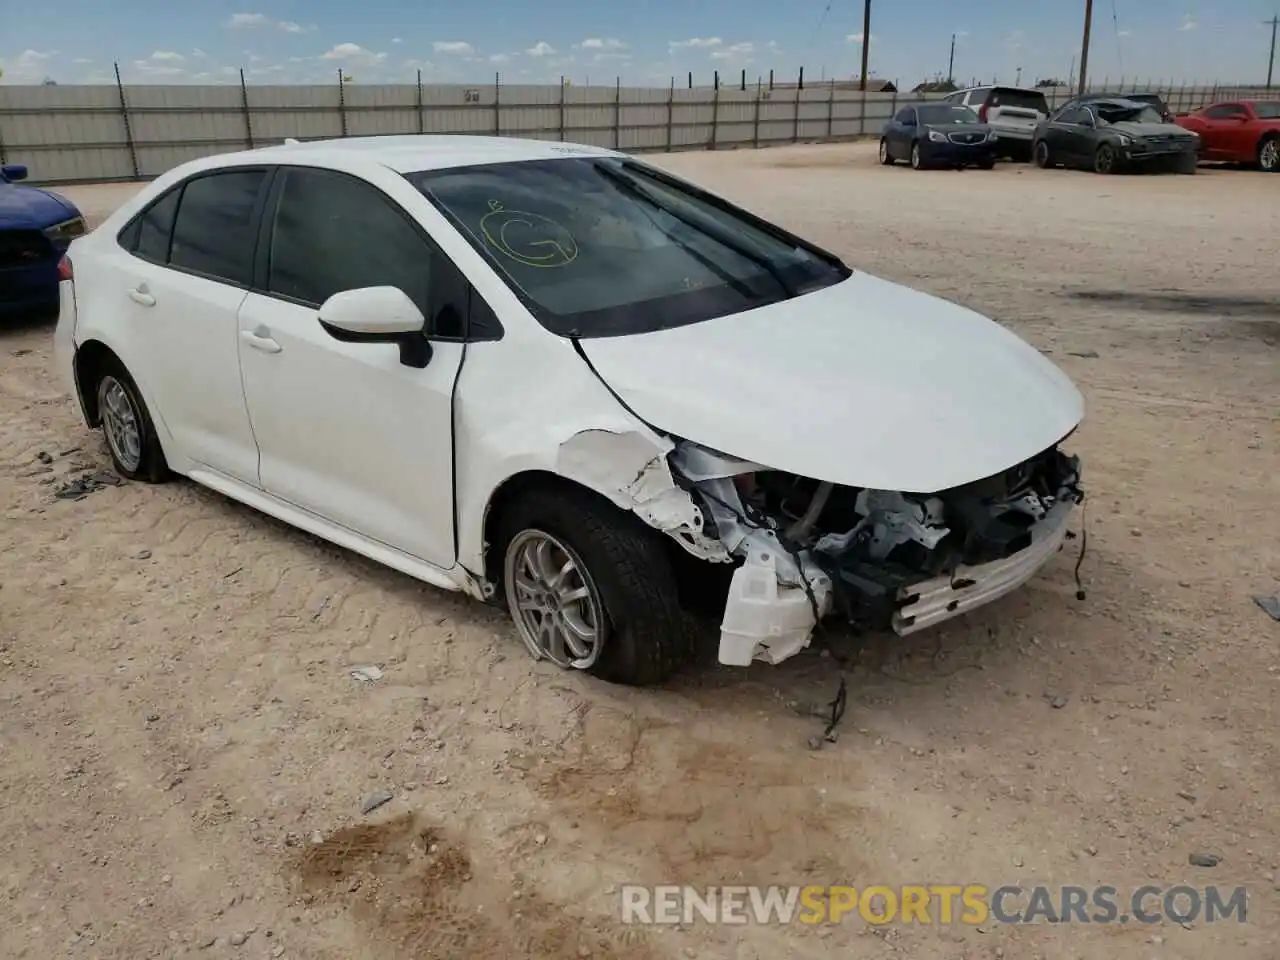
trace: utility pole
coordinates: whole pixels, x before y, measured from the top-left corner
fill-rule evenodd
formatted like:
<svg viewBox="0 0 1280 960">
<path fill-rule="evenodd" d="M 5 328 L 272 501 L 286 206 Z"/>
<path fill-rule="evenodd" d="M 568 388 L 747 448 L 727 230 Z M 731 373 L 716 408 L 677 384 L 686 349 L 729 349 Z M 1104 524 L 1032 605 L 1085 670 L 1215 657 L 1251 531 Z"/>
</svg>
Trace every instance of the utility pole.
<svg viewBox="0 0 1280 960">
<path fill-rule="evenodd" d="M 953 83 L 954 71 L 954 60 L 956 40 L 956 35 L 954 32 L 951 37 L 950 55 L 949 60 L 948 74 L 947 78 L 949 83 Z"/>
<path fill-rule="evenodd" d="M 865 91 L 867 86 L 868 72 L 872 0 L 864 0 L 864 16 L 862 42 L 862 53 L 860 83 L 860 90 Z"/>
<path fill-rule="evenodd" d="M 1268 24 L 1272 27 L 1270 54 L 1266 84 L 1266 90 L 1270 91 L 1272 87 L 1273 72 L 1274 68 L 1277 36 L 1277 24 L 1280 23 L 1280 14 L 1274 17 L 1269 21 L 1264 21 L 1264 24 Z"/>
<path fill-rule="evenodd" d="M 1087 72 L 1093 5 L 1093 0 L 1085 0 L 1085 16 L 1082 45 L 1080 59 L 1080 72 L 1078 82 L 1077 94 L 1082 95 L 1085 91 L 1087 80 Z"/>
</svg>

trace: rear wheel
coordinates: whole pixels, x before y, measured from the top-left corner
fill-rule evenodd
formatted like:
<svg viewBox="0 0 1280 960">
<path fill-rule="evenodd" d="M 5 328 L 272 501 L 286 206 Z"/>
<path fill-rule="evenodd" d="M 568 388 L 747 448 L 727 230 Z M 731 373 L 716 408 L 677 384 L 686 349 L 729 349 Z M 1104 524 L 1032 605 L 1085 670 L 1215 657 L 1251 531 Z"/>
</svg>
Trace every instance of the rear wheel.
<svg viewBox="0 0 1280 960">
<path fill-rule="evenodd" d="M 661 536 L 633 516 L 586 492 L 561 487 L 533 490 L 510 509 L 502 521 L 504 552 L 502 579 L 507 605 L 522 640 L 535 659 L 548 659 L 562 668 L 583 670 L 611 682 L 637 686 L 656 684 L 671 675 L 691 654 L 691 637 L 679 600 L 676 580 Z"/>
<path fill-rule="evenodd" d="M 879 160 L 882 165 L 892 165 L 894 161 L 889 149 L 888 143 L 886 139 L 881 139 L 879 146 Z"/>
<path fill-rule="evenodd" d="M 1046 141 L 1040 140 L 1034 145 L 1034 161 L 1036 166 L 1042 169 L 1048 169 L 1051 165 L 1051 161 L 1049 148 Z"/>
<path fill-rule="evenodd" d="M 917 170 L 921 170 L 924 166 L 919 142 L 912 143 L 910 164 L 913 169 Z"/>
<path fill-rule="evenodd" d="M 1094 171 L 1099 174 L 1110 174 L 1115 171 L 1116 157 L 1114 148 L 1109 144 L 1104 143 L 1097 148 L 1094 158 Z"/>
<path fill-rule="evenodd" d="M 1271 134 L 1260 143 L 1258 151 L 1258 167 L 1265 172 L 1280 172 L 1280 139 Z"/>
<path fill-rule="evenodd" d="M 154 424 L 135 383 L 121 364 L 113 363 L 105 368 L 98 380 L 95 392 L 104 435 L 116 471 L 127 479 L 158 483 L 168 478 L 169 472 Z"/>
</svg>

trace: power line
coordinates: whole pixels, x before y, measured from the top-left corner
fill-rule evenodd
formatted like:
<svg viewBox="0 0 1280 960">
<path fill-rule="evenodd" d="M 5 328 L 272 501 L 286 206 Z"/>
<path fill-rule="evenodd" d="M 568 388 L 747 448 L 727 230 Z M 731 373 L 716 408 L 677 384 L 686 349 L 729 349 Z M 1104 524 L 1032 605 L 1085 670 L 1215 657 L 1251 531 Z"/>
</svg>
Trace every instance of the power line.
<svg viewBox="0 0 1280 960">
<path fill-rule="evenodd" d="M 1123 53 L 1119 28 L 1118 23 L 1117 4 L 1116 0 L 1112 0 L 1113 24 L 1119 68 L 1122 78 L 1124 74 L 1123 59 Z"/>
</svg>

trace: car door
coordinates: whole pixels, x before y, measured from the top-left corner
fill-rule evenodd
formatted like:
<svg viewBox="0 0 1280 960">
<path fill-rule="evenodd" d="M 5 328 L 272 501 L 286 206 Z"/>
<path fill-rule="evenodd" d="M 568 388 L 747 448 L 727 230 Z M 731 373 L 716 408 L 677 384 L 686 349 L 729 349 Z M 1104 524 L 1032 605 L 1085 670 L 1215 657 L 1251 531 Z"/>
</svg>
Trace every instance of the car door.
<svg viewBox="0 0 1280 960">
<path fill-rule="evenodd" d="M 466 312 L 468 284 L 403 207 L 370 182 L 345 173 L 306 167 L 281 167 L 268 202 L 259 247 L 256 284 L 239 313 L 239 346 L 245 396 L 259 450 L 261 487 L 269 493 L 322 518 L 441 568 L 455 561 L 453 497 L 452 394 L 462 355 L 459 329 L 443 330 L 444 317 L 459 317 Z M 379 285 L 397 286 L 423 310 L 433 342 L 432 359 L 422 369 L 402 364 L 396 344 L 338 341 L 319 323 L 318 308 L 330 296 L 341 291 Z"/>
<path fill-rule="evenodd" d="M 910 154 L 910 146 L 915 134 L 915 113 L 914 108 L 908 107 L 900 110 L 895 116 L 891 125 L 890 148 L 895 159 L 907 159 Z"/>
<path fill-rule="evenodd" d="M 1073 163 L 1084 163 L 1092 157 L 1096 147 L 1096 118 L 1091 108 L 1083 105 L 1065 113 L 1061 119 L 1062 155 Z"/>
<path fill-rule="evenodd" d="M 258 482 L 258 453 L 244 402 L 237 345 L 237 315 L 250 287 L 257 222 L 266 192 L 268 169 L 236 167 L 197 175 L 160 196 L 121 233 L 121 252 L 111 274 L 121 309 L 128 314 L 126 362 L 146 384 L 159 418 L 171 434 L 180 455 L 249 484 Z"/>
<path fill-rule="evenodd" d="M 1236 143 L 1240 130 L 1247 125 L 1243 122 L 1248 116 L 1242 105 L 1228 103 L 1215 105 L 1206 109 L 1201 116 L 1202 121 L 1197 130 L 1201 138 L 1201 150 L 1204 160 L 1230 160 L 1239 158 Z"/>
</svg>

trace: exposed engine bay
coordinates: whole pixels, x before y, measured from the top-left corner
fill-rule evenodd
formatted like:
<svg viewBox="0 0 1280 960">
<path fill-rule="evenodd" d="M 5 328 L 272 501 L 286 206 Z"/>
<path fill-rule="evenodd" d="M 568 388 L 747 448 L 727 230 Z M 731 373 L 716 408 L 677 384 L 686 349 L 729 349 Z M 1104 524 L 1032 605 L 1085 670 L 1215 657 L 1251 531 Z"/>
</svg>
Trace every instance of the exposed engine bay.
<svg viewBox="0 0 1280 960">
<path fill-rule="evenodd" d="M 1065 454 L 1056 445 L 999 474 L 947 490 L 923 494 L 841 486 L 764 468 L 688 443 L 678 443 L 671 455 L 673 474 L 702 508 L 705 535 L 719 540 L 738 564 L 731 582 L 721 633 L 720 662 L 745 665 L 756 659 L 776 663 L 807 647 L 815 624 L 833 613 L 864 626 L 890 626 L 901 635 L 916 631 L 999 597 L 1025 582 L 1062 546 L 1068 512 L 1083 499 L 1079 458 Z"/>
</svg>

